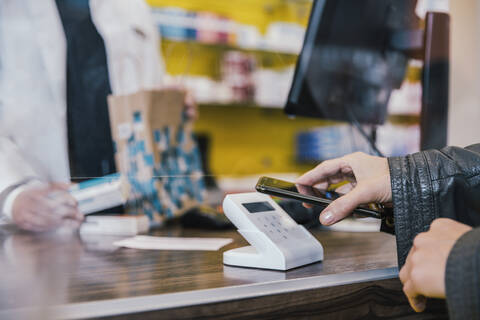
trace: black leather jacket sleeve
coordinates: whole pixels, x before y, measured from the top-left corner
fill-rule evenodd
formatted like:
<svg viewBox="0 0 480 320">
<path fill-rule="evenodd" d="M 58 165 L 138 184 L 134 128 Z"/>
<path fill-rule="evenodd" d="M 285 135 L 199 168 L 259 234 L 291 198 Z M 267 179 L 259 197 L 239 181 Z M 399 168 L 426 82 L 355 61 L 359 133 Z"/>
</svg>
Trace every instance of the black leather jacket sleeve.
<svg viewBox="0 0 480 320">
<path fill-rule="evenodd" d="M 404 157 L 393 157 L 388 159 L 390 170 L 397 249 L 399 268 L 403 265 L 414 238 L 420 232 L 427 231 L 432 221 L 440 217 L 447 217 L 472 226 L 480 226 L 480 143 L 466 148 L 448 147 L 441 150 L 430 150 L 417 153 Z"/>
<path fill-rule="evenodd" d="M 427 231 L 432 221 L 439 217 L 447 217 L 472 226 L 480 226 L 480 143 L 466 148 L 448 147 L 441 150 L 431 150 L 417 153 L 404 157 L 388 158 L 390 169 L 397 250 L 399 267 L 403 266 L 407 255 L 412 245 L 413 239 L 420 232 Z M 447 302 L 449 313 L 451 319 L 477 319 L 480 315 L 480 229 L 475 229 L 462 236 L 456 243 L 448 256 L 445 279 Z"/>
<path fill-rule="evenodd" d="M 468 232 L 458 239 L 450 253 L 447 262 L 445 274 L 445 284 L 447 301 L 450 320 L 463 319 L 480 319 L 480 228 L 476 228 Z"/>
</svg>

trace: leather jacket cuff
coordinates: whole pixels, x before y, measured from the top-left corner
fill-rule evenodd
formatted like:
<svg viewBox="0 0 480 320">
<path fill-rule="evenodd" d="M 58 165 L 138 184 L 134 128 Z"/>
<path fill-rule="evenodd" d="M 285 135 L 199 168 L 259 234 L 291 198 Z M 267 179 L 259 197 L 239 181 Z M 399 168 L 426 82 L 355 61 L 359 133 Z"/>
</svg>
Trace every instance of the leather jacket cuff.
<svg viewBox="0 0 480 320">
<path fill-rule="evenodd" d="M 388 158 L 390 172 L 392 193 L 392 198 L 394 209 L 395 232 L 397 244 L 397 250 L 399 267 L 402 267 L 405 261 L 413 242 L 414 237 L 419 233 L 427 230 L 431 222 L 435 219 L 437 214 L 435 210 L 432 184 L 425 154 L 420 152 L 403 157 L 394 157 Z"/>
</svg>

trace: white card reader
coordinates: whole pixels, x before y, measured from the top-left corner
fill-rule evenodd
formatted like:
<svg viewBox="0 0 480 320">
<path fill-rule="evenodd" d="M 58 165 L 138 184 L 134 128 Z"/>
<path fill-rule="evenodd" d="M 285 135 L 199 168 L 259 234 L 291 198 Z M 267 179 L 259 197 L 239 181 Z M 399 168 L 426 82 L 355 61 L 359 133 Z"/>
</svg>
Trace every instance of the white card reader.
<svg viewBox="0 0 480 320">
<path fill-rule="evenodd" d="M 323 260 L 323 246 L 302 226 L 297 224 L 278 204 L 265 194 L 254 192 L 252 193 L 230 194 L 226 196 L 223 202 L 223 210 L 231 222 L 237 227 L 238 232 L 252 245 L 227 251 L 223 255 L 223 262 L 227 265 L 278 270 L 286 270 Z"/>
</svg>

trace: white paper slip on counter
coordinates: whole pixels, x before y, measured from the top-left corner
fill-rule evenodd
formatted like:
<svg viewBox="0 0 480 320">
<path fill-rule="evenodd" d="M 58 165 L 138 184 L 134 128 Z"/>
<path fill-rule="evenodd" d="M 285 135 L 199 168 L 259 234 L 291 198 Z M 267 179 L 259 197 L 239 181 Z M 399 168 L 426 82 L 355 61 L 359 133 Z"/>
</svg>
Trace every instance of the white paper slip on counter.
<svg viewBox="0 0 480 320">
<path fill-rule="evenodd" d="M 137 249 L 162 250 L 177 250 L 200 251 L 217 251 L 224 246 L 232 242 L 233 240 L 229 238 L 195 238 L 173 237 L 138 236 L 115 242 L 114 245 L 122 247 Z"/>
</svg>

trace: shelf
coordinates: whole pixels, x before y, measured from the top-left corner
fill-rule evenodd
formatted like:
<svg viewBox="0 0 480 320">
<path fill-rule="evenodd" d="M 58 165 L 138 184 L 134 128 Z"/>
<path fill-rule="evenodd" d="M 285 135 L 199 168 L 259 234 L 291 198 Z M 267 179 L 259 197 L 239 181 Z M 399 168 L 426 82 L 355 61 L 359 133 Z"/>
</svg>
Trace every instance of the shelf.
<svg viewBox="0 0 480 320">
<path fill-rule="evenodd" d="M 388 121 L 393 124 L 408 125 L 416 125 L 420 124 L 420 115 L 416 114 L 392 114 L 388 116 Z"/>
<path fill-rule="evenodd" d="M 215 107 L 236 108 L 251 108 L 272 109 L 282 109 L 285 107 L 283 106 L 274 106 L 260 105 L 256 104 L 253 102 L 232 102 L 228 103 L 212 102 L 201 102 L 197 104 L 200 106 L 198 107 Z"/>
<path fill-rule="evenodd" d="M 236 102 L 228 103 L 213 102 L 209 103 L 204 102 L 198 104 L 200 108 L 215 108 L 236 109 L 254 108 L 268 110 L 283 110 L 284 106 L 268 106 L 258 105 L 253 102 L 235 103 Z M 402 125 L 406 126 L 413 125 L 420 125 L 420 115 L 412 114 L 392 114 L 388 116 L 386 123 L 396 125 Z M 334 125 L 342 122 L 318 118 L 317 120 L 327 121 L 326 123 Z M 300 119 L 305 117 L 299 116 Z M 315 119 L 314 117 L 309 119 Z M 284 116 L 288 117 L 287 115 Z"/>
<path fill-rule="evenodd" d="M 291 50 L 278 50 L 273 48 L 259 47 L 246 47 L 228 44 L 218 43 L 214 43 L 200 42 L 195 40 L 189 39 L 184 39 L 169 37 L 162 36 L 162 41 L 173 43 L 184 43 L 194 45 L 204 46 L 213 48 L 221 50 L 238 50 L 243 51 L 256 52 L 270 54 L 278 54 L 288 56 L 298 56 L 299 52 Z"/>
</svg>

